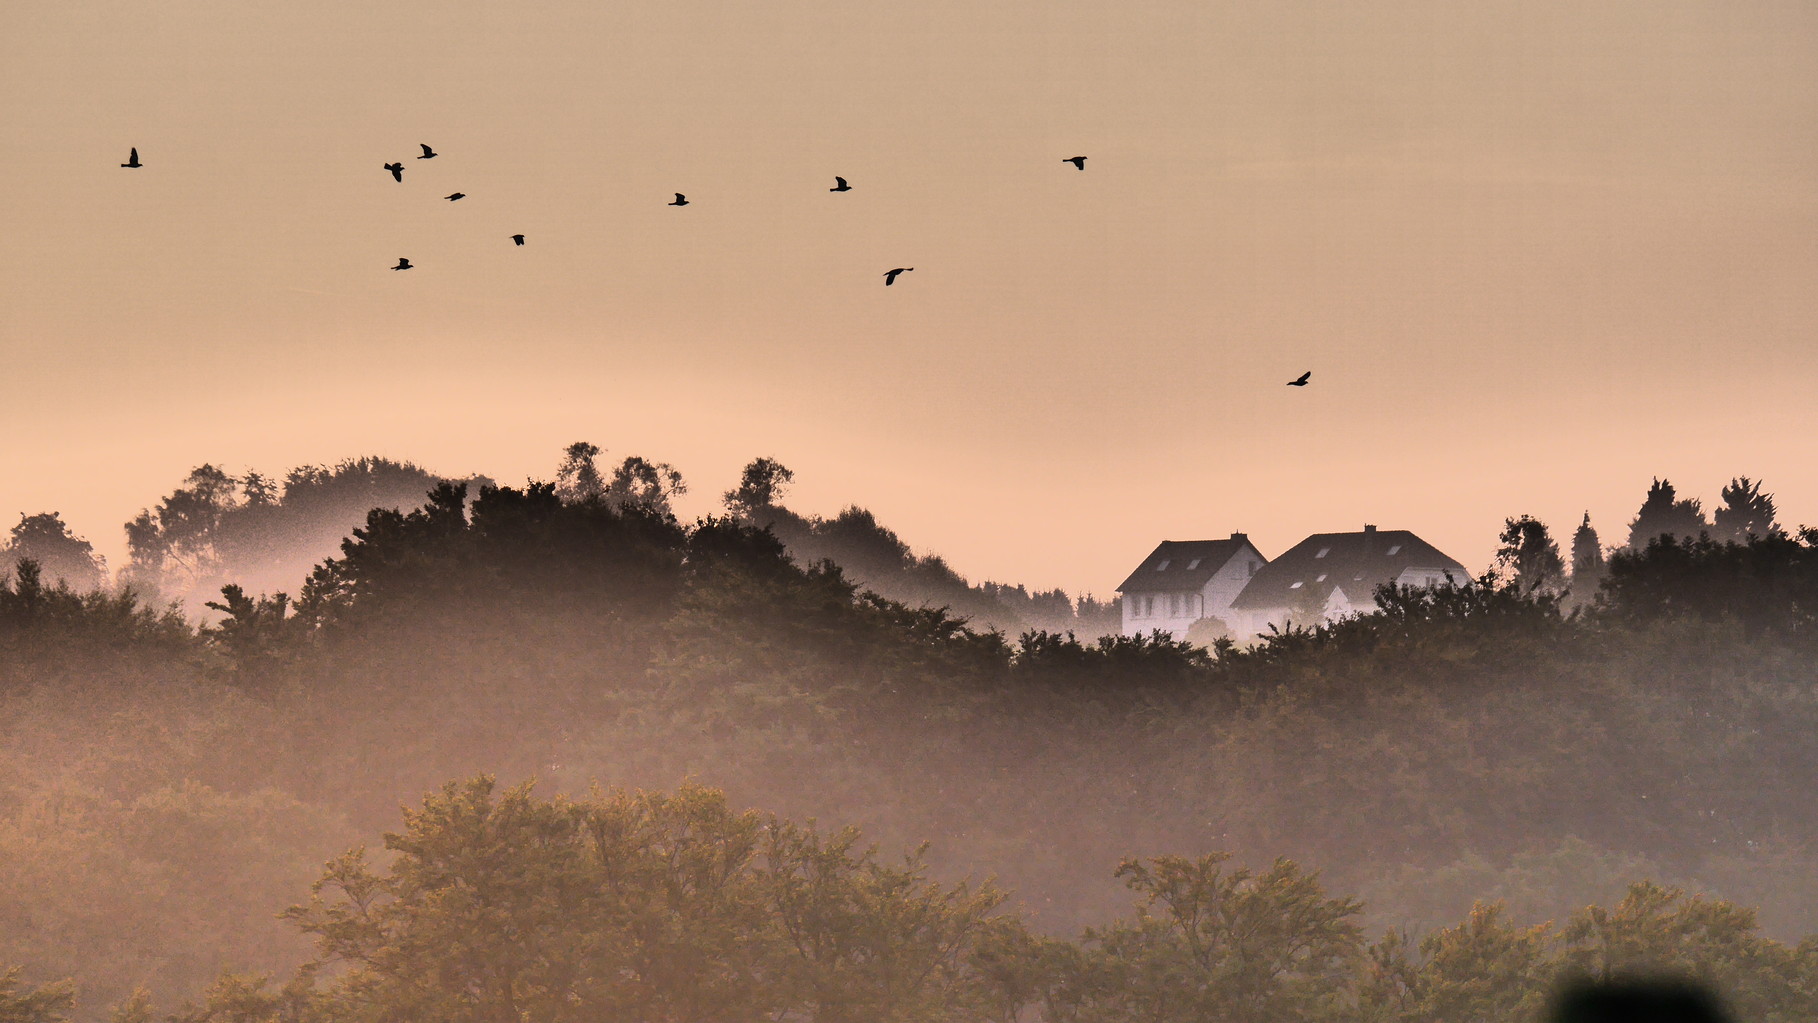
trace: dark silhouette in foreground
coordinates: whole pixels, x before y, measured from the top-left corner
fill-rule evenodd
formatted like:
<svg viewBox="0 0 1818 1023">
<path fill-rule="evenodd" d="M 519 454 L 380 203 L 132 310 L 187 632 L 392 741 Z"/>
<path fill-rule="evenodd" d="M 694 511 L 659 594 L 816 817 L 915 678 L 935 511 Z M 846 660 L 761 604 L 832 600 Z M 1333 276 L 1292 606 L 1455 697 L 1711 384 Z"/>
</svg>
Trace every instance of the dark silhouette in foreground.
<svg viewBox="0 0 1818 1023">
<path fill-rule="evenodd" d="M 1310 371 L 1306 371 L 1294 380 L 1287 382 L 1287 386 L 1306 386 L 1310 378 Z"/>
<path fill-rule="evenodd" d="M 1065 158 L 1063 162 L 1071 163 L 1079 170 L 1083 171 L 1085 162 L 1088 157 L 1082 156 L 1077 156 L 1070 158 Z"/>
<path fill-rule="evenodd" d="M 417 159 L 427 159 L 436 157 L 438 154 L 427 144 L 419 144 L 423 152 Z"/>
<path fill-rule="evenodd" d="M 403 166 L 401 162 L 390 163 L 384 164 L 384 168 L 390 172 L 396 181 L 401 183 Z"/>
<path fill-rule="evenodd" d="M 126 168 L 138 168 L 143 166 L 139 160 L 136 147 L 132 147 L 130 152 L 129 161 L 119 166 Z"/>
<path fill-rule="evenodd" d="M 666 205 L 677 206 L 684 206 L 688 204 L 688 201 L 683 193 L 675 193 L 675 201 Z"/>
<path fill-rule="evenodd" d="M 1549 1018 L 1552 1023 L 1728 1023 L 1730 1018 L 1710 992 L 1690 981 L 1665 979 L 1651 980 L 1583 981 L 1568 985 L 1556 995 Z"/>
<path fill-rule="evenodd" d="M 449 201 L 455 201 L 465 197 L 465 193 L 456 192 L 444 197 Z"/>
<path fill-rule="evenodd" d="M 851 190 L 845 179 L 836 175 L 837 186 L 828 190 L 832 192 L 841 192 Z"/>
<path fill-rule="evenodd" d="M 400 257 L 397 265 L 391 268 L 393 270 L 405 270 L 414 268 L 408 259 L 404 257 Z"/>
<path fill-rule="evenodd" d="M 510 237 L 517 246 L 521 246 L 525 245 L 525 240 L 526 236 L 523 234 L 515 234 Z"/>
<path fill-rule="evenodd" d="M 885 275 L 885 286 L 889 286 L 893 284 L 897 276 L 902 273 L 912 271 L 914 267 L 897 268 L 887 272 Z"/>
</svg>

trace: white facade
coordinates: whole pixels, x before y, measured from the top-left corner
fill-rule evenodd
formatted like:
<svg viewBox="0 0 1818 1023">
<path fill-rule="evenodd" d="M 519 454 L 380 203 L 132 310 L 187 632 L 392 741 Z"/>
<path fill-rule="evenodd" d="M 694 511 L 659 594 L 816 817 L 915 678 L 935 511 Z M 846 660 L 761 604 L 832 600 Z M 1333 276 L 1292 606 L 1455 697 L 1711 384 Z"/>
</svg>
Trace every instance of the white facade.
<svg viewBox="0 0 1818 1023">
<path fill-rule="evenodd" d="M 1203 618 L 1219 618 L 1235 633 L 1238 627 L 1231 620 L 1231 603 L 1266 560 L 1245 538 L 1236 552 L 1201 585 L 1192 591 L 1129 588 L 1122 594 L 1122 633 L 1127 636 L 1146 635 L 1158 630 L 1176 640 L 1186 639 L 1188 628 Z M 1158 586 L 1166 583 L 1165 569 L 1150 576 Z M 1189 558 L 1170 568 L 1185 572 L 1193 560 Z"/>
</svg>

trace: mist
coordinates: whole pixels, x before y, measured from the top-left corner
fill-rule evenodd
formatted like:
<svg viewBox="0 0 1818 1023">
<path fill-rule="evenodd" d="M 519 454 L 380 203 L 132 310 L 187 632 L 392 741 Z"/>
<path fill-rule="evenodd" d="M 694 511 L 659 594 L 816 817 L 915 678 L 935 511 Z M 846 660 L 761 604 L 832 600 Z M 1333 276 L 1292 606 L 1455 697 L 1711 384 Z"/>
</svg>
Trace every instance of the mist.
<svg viewBox="0 0 1818 1023">
<path fill-rule="evenodd" d="M 918 554 L 862 508 L 824 519 L 787 510 L 788 469 L 759 458 L 722 498 L 724 514 L 684 525 L 672 513 L 681 473 L 640 457 L 600 466 L 593 445 L 572 445 L 548 482 L 502 488 L 373 458 L 290 472 L 281 486 L 203 466 L 140 517 L 126 587 L 76 591 L 17 561 L 0 595 L 0 969 L 21 964 L 26 983 L 77 982 L 76 1018 L 102 1020 L 142 988 L 149 1005 L 198 1004 L 225 973 L 289 977 L 323 947 L 280 912 L 308 902 L 326 863 L 361 845 L 381 870 L 409 847 L 382 838 L 424 826 L 400 815 L 457 780 L 488 777 L 546 799 L 705 786 L 783 821 L 860 829 L 885 862 L 926 845 L 925 876 L 940 885 L 994 877 L 1018 926 L 1062 942 L 1130 916 L 1131 861 L 1223 855 L 1261 875 L 1286 856 L 1338 899 L 1355 896 L 1357 933 L 1421 934 L 1452 926 L 1494 901 L 1510 926 L 1564 925 L 1588 905 L 1617 906 L 1641 880 L 1753 911 L 1750 940 L 1792 943 L 1818 930 L 1818 840 L 1808 803 L 1818 779 L 1813 635 L 1818 536 L 1759 521 L 1730 542 L 1695 535 L 1719 527 L 1657 480 L 1634 537 L 1592 567 L 1537 558 L 1551 538 L 1510 519 L 1501 574 L 1442 588 L 1380 591 L 1378 613 L 1206 648 L 1160 635 L 1118 636 L 1116 603 L 963 580 L 934 554 Z M 1649 538 L 1649 514 L 1679 515 Z M 1742 486 L 1729 511 L 1762 494 Z"/>
</svg>

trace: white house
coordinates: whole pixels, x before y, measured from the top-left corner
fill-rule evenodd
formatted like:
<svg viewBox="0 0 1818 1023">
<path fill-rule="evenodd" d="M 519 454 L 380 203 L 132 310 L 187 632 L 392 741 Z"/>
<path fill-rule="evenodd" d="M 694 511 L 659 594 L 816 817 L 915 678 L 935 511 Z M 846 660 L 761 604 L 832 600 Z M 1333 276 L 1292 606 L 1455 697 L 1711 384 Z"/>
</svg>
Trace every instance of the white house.
<svg viewBox="0 0 1818 1023">
<path fill-rule="evenodd" d="M 1202 618 L 1218 618 L 1228 623 L 1232 602 L 1267 562 L 1243 533 L 1234 533 L 1225 540 L 1163 541 L 1117 589 L 1122 595 L 1122 634 L 1135 636 L 1159 630 L 1176 639 L 1184 639 L 1188 628 Z"/>
<path fill-rule="evenodd" d="M 1361 532 L 1314 534 L 1260 569 L 1231 603 L 1228 624 L 1235 637 L 1265 634 L 1270 625 L 1308 624 L 1376 610 L 1373 591 L 1381 584 L 1425 586 L 1467 581 L 1472 577 L 1463 565 L 1406 530 L 1383 531 L 1367 524 Z"/>
</svg>

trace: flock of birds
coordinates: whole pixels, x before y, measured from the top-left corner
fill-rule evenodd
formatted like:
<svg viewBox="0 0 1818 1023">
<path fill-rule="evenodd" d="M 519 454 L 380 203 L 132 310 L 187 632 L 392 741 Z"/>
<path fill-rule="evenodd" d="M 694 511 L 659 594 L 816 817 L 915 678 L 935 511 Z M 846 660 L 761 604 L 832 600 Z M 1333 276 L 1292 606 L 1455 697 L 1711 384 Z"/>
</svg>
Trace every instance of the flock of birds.
<svg viewBox="0 0 1818 1023">
<path fill-rule="evenodd" d="M 401 183 L 405 166 L 401 160 L 383 164 L 383 169 L 390 173 L 395 182 Z M 912 271 L 914 267 L 897 267 L 883 274 L 885 287 L 893 285 L 901 274 Z M 128 162 L 119 165 L 124 168 L 142 168 L 136 147 L 131 147 Z M 422 153 L 415 159 L 432 159 L 439 155 L 429 144 L 419 143 Z M 1308 370 L 1295 379 L 1287 382 L 1287 386 L 1307 387 L 1311 374 Z M 844 192 L 853 190 L 844 177 L 835 176 L 836 185 L 829 192 Z M 1069 163 L 1082 172 L 1085 168 L 1086 156 L 1063 158 L 1062 163 Z M 398 263 L 389 269 L 396 271 L 416 268 L 407 257 L 399 257 Z M 677 192 L 673 201 L 664 205 L 679 207 L 690 205 L 684 193 Z M 526 234 L 519 233 L 509 236 L 516 246 L 526 245 Z M 451 202 L 466 198 L 465 193 L 457 191 L 443 198 Z"/>
</svg>

